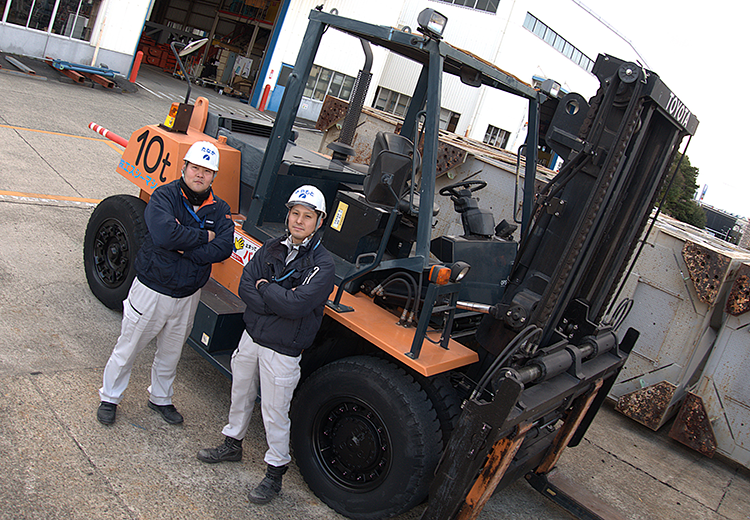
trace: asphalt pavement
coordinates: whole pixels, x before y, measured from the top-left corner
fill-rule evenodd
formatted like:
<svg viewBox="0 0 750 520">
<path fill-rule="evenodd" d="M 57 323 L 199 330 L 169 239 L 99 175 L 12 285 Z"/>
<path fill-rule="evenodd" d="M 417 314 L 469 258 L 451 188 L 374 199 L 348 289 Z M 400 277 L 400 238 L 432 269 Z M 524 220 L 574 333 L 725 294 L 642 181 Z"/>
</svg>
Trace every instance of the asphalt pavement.
<svg viewBox="0 0 750 520">
<path fill-rule="evenodd" d="M 121 315 L 104 307 L 89 291 L 83 269 L 82 245 L 86 225 L 97 200 L 119 193 L 137 195 L 138 189 L 114 171 L 122 149 L 87 128 L 93 121 L 126 138 L 142 126 L 163 121 L 172 102 L 185 100 L 185 83 L 156 69 L 144 67 L 135 85 L 118 84 L 114 89 L 74 83 L 41 62 L 31 63 L 39 71 L 35 77 L 16 72 L 3 59 L 0 72 L 0 248 L 0 470 L 0 519 L 342 519 L 313 495 L 292 463 L 279 498 L 266 506 L 252 505 L 246 492 L 263 477 L 265 442 L 259 412 L 252 419 L 242 462 L 206 466 L 195 458 L 199 449 L 219 444 L 229 405 L 230 382 L 187 346 L 177 370 L 175 404 L 185 417 L 184 425 L 170 426 L 146 406 L 153 344 L 138 358 L 115 425 L 105 428 L 95 418 L 102 372 L 119 332 Z M 557 470 L 631 520 L 750 519 L 750 471 L 725 460 L 705 458 L 667 437 L 668 425 L 654 432 L 604 406 L 579 448 L 565 450 Z M 492 497 L 479 518 L 570 520 L 572 516 L 520 480 Z M 205 88 L 193 86 L 192 97 L 203 94 L 217 111 L 255 119 L 269 119 L 248 105 Z M 321 135 L 302 129 L 300 141 L 316 147 Z M 420 518 L 422 506 L 397 518 L 403 520 Z"/>
</svg>

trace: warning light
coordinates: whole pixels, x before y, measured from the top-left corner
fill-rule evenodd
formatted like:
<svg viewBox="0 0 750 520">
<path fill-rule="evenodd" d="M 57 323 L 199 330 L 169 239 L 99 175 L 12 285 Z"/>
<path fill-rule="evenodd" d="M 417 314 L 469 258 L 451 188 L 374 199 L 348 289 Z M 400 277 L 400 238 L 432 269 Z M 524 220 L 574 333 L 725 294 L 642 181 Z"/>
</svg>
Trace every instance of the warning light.
<svg viewBox="0 0 750 520">
<path fill-rule="evenodd" d="M 175 119 L 179 111 L 179 103 L 172 103 L 168 114 L 164 122 L 164 126 L 165 126 L 171 129 L 174 125 Z"/>
<path fill-rule="evenodd" d="M 444 285 L 449 283 L 451 274 L 451 268 L 441 265 L 435 265 L 430 268 L 429 274 L 429 281 L 438 285 Z"/>
</svg>

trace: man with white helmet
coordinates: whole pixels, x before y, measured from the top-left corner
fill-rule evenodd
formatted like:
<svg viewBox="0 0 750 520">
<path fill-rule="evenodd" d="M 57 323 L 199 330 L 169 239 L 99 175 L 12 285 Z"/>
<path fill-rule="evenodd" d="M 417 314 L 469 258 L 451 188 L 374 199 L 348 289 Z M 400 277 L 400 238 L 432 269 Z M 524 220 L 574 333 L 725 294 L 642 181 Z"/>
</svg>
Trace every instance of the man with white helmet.
<svg viewBox="0 0 750 520">
<path fill-rule="evenodd" d="M 104 370 L 97 419 L 104 424 L 115 423 L 117 407 L 128 384 L 135 357 L 156 336 L 157 346 L 152 367 L 148 406 L 159 413 L 167 423 L 176 424 L 184 420 L 172 403 L 173 383 L 183 346 L 192 328 L 195 312 L 200 299 L 200 290 L 210 277 L 211 264 L 225 260 L 232 252 L 234 226 L 229 205 L 214 195 L 210 188 L 219 168 L 219 151 L 212 143 L 200 141 L 193 144 L 185 155 L 181 178 L 158 188 L 152 193 L 144 214 L 147 232 L 134 264 L 136 275 L 123 306 L 121 333 Z"/>
<path fill-rule="evenodd" d="M 247 431 L 260 384 L 261 408 L 268 447 L 264 459 L 267 465 L 266 476 L 249 495 L 251 502 L 265 504 L 277 495 L 290 460 L 289 448 L 290 428 L 289 410 L 293 393 L 300 378 L 300 359 L 303 350 L 311 345 L 320 327 L 326 302 L 333 288 L 335 271 L 332 257 L 322 244 L 318 231 L 326 217 L 325 199 L 320 190 L 313 186 L 301 186 L 293 192 L 287 203 L 286 235 L 266 242 L 254 255 L 243 271 L 238 293 L 247 306 L 243 317 L 246 329 L 232 357 L 232 398 L 227 425 L 222 430 L 226 440 L 220 447 L 200 450 L 197 455 L 200 460 L 209 463 L 242 460 L 242 441 Z"/>
</svg>

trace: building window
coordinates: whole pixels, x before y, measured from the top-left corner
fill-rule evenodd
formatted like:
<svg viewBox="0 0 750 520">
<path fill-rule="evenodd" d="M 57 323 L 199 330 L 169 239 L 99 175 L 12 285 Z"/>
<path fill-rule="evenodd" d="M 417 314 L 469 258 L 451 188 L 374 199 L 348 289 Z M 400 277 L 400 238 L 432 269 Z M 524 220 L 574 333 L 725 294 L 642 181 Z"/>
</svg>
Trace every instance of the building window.
<svg viewBox="0 0 750 520">
<path fill-rule="evenodd" d="M 433 0 L 439 2 L 452 4 L 462 6 L 481 11 L 493 13 L 496 13 L 499 2 L 499 0 Z"/>
<path fill-rule="evenodd" d="M 89 41 L 101 0 L 36 0 L 32 2 L 25 0 L 10 0 L 7 18 L 8 23 L 84 41 Z M 2 2 L 3 6 L 8 2 Z"/>
<path fill-rule="evenodd" d="M 411 97 L 379 86 L 373 104 L 374 108 L 397 115 L 397 116 L 404 117 L 411 101 Z M 439 127 L 442 130 L 446 130 L 454 133 L 461 115 L 446 109 L 441 109 Z"/>
<path fill-rule="evenodd" d="M 523 26 L 577 64 L 589 72 L 593 70 L 594 61 L 534 16 L 527 12 Z"/>
<path fill-rule="evenodd" d="M 320 101 L 324 100 L 326 95 L 330 95 L 348 101 L 351 96 L 355 80 L 355 78 L 314 64 L 307 82 L 302 96 Z"/>
<path fill-rule="evenodd" d="M 455 132 L 460 116 L 460 114 L 451 111 L 443 108 L 441 108 L 440 121 L 439 127 L 441 130 L 445 130 L 449 132 Z"/>
<path fill-rule="evenodd" d="M 510 134 L 508 131 L 495 127 L 491 125 L 488 125 L 487 130 L 483 139 L 484 143 L 500 148 L 506 148 Z"/>
<path fill-rule="evenodd" d="M 402 117 L 404 116 L 411 100 L 411 97 L 382 87 L 378 87 L 373 105 L 374 108 L 398 115 Z"/>
</svg>

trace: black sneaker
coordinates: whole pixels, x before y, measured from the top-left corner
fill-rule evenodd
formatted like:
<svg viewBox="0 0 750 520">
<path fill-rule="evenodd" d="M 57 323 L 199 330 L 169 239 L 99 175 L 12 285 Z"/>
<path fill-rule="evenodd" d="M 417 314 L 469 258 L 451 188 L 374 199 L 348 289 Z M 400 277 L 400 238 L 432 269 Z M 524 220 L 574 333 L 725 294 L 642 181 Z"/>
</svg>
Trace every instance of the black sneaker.
<svg viewBox="0 0 750 520">
<path fill-rule="evenodd" d="M 183 417 L 176 409 L 172 404 L 166 405 L 157 405 L 149 400 L 148 407 L 158 412 L 168 424 L 179 424 L 183 422 Z"/>
<path fill-rule="evenodd" d="M 97 418 L 99 422 L 106 425 L 110 425 L 114 423 L 116 418 L 116 411 L 117 405 L 113 403 L 107 402 L 102 401 L 99 406 L 97 412 Z"/>
</svg>

